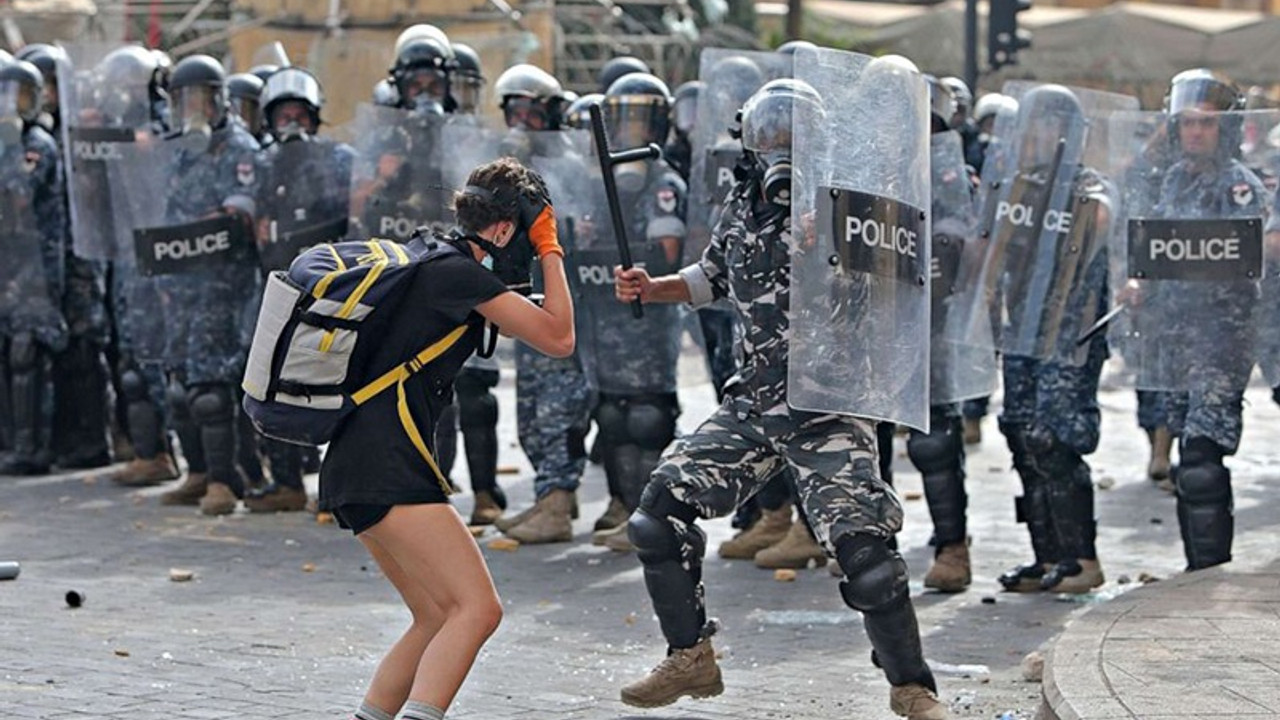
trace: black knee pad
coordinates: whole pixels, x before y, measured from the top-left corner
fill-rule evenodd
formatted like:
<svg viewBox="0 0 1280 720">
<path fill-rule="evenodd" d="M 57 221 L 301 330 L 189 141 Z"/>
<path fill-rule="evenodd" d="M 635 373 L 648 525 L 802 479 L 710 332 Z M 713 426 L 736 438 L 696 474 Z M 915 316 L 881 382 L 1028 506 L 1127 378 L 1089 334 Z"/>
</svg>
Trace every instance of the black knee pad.
<svg viewBox="0 0 1280 720">
<path fill-rule="evenodd" d="M 1207 465 L 1216 465 L 1221 466 L 1227 450 L 1210 439 L 1202 437 L 1190 437 L 1183 441 L 1179 450 L 1180 465 L 1188 467 Z"/>
<path fill-rule="evenodd" d="M 492 429 L 498 421 L 499 413 L 498 401 L 494 395 L 486 391 L 477 395 L 465 395 L 459 392 L 458 396 L 460 429 L 464 432 Z"/>
<path fill-rule="evenodd" d="M 463 367 L 455 379 L 455 390 L 460 395 L 477 395 L 488 394 L 489 389 L 497 386 L 501 377 L 497 370 Z"/>
<path fill-rule="evenodd" d="M 662 451 L 674 438 L 676 415 L 669 406 L 646 403 L 634 403 L 629 406 L 626 421 L 626 431 L 633 443 L 646 450 Z"/>
<path fill-rule="evenodd" d="M 190 419 L 189 397 L 186 388 L 176 380 L 172 380 L 166 385 L 164 394 L 166 406 L 176 422 L 182 422 Z"/>
<path fill-rule="evenodd" d="M 206 385 L 192 387 L 188 392 L 188 403 L 192 417 L 196 422 L 202 425 L 210 425 L 231 422 L 234 418 L 233 412 L 234 408 L 228 388 L 222 386 Z"/>
<path fill-rule="evenodd" d="M 150 400 L 146 381 L 141 372 L 136 367 L 128 367 L 122 371 L 120 378 L 120 391 L 126 403 L 146 402 Z"/>
<path fill-rule="evenodd" d="M 33 336 L 29 333 L 23 332 L 15 335 L 10 339 L 8 357 L 10 371 L 15 374 L 21 374 L 33 371 L 36 367 L 39 355 L 39 348 Z"/>
<path fill-rule="evenodd" d="M 963 449 L 962 440 L 959 433 L 955 432 L 952 422 L 940 427 L 935 426 L 928 435 L 912 431 L 907 443 L 908 456 L 917 469 L 925 475 L 957 469 L 960 464 L 960 454 Z"/>
<path fill-rule="evenodd" d="M 840 584 L 841 595 L 848 606 L 865 614 L 872 614 L 894 610 L 909 598 L 908 575 L 906 564 L 898 553 L 889 548 L 886 539 L 861 533 L 843 536 L 837 541 L 836 558 L 846 577 Z"/>
<path fill-rule="evenodd" d="M 1176 486 L 1178 499 L 1192 506 L 1221 505 L 1231 503 L 1232 495 L 1230 470 L 1219 464 L 1187 466 L 1181 467 L 1176 475 Z"/>
<path fill-rule="evenodd" d="M 599 437 L 597 442 L 603 442 L 607 445 L 627 444 L 629 438 L 627 424 L 628 407 L 615 399 L 601 399 L 594 412 L 594 418 L 599 430 Z"/>
</svg>

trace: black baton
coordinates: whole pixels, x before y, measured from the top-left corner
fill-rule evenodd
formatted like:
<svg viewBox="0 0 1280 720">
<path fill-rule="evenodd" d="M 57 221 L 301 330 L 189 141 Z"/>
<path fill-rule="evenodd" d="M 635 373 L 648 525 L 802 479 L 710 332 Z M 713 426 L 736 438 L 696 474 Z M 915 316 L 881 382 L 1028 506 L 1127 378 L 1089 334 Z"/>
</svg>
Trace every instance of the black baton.
<svg viewBox="0 0 1280 720">
<path fill-rule="evenodd" d="M 657 145 L 652 143 L 645 147 L 621 151 L 614 153 L 610 150 L 601 108 L 599 103 L 593 103 L 589 107 L 592 128 L 597 155 L 599 159 L 606 194 L 619 253 L 621 267 L 625 270 L 632 268 L 632 262 L 621 205 L 613 172 L 616 165 L 642 160 L 655 159 L 661 156 L 661 150 Z M 632 304 L 634 318 L 638 319 L 644 315 L 641 301 L 638 297 Z"/>
</svg>

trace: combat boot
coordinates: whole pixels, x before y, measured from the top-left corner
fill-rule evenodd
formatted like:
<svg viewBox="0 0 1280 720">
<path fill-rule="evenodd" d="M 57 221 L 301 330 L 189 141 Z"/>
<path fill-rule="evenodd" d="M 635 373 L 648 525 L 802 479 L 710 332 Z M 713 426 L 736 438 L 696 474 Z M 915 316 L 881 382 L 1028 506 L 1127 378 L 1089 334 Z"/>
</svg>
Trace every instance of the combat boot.
<svg viewBox="0 0 1280 720">
<path fill-rule="evenodd" d="M 710 639 L 715 627 L 710 624 L 694 647 L 670 651 L 667 657 L 643 678 L 622 688 L 621 699 L 623 703 L 634 707 L 653 708 L 671 704 L 681 697 L 703 698 L 712 697 L 722 694 L 724 689 L 721 674 Z"/>
<path fill-rule="evenodd" d="M 1165 425 L 1148 432 L 1151 448 L 1151 456 L 1148 467 L 1148 477 L 1162 488 L 1172 492 L 1173 485 L 1170 479 L 1171 473 L 1171 455 L 1173 440 L 1170 430 Z"/>
<path fill-rule="evenodd" d="M 924 587 L 947 593 L 953 593 L 965 591 L 972 582 L 969 551 L 967 542 L 946 544 L 937 550 L 934 561 L 923 580 Z"/>
<path fill-rule="evenodd" d="M 534 512 L 537 506 L 533 505 L 513 515 L 506 515 L 496 518 L 492 524 L 495 528 L 504 533 L 521 524 L 527 520 Z"/>
<path fill-rule="evenodd" d="M 611 497 L 607 508 L 603 515 L 596 520 L 593 529 L 595 531 L 601 531 L 615 528 L 626 523 L 630 514 L 621 499 L 616 497 Z"/>
<path fill-rule="evenodd" d="M 905 685 L 891 686 L 890 697 L 890 708 L 892 712 L 909 720 L 946 720 L 948 716 L 947 708 L 938 698 L 935 692 L 922 684 L 915 683 Z"/>
<path fill-rule="evenodd" d="M 198 505 L 208 490 L 207 473 L 188 472 L 187 476 L 179 486 L 162 494 L 159 501 L 163 505 L 188 505 L 193 506 Z"/>
<path fill-rule="evenodd" d="M 962 422 L 963 434 L 963 441 L 965 445 L 977 445 L 982 442 L 981 418 L 963 418 Z"/>
<path fill-rule="evenodd" d="M 178 478 L 179 474 L 172 456 L 168 453 L 160 453 L 151 459 L 135 458 L 127 463 L 124 467 L 109 476 L 112 482 L 125 487 L 141 487 L 157 485 Z"/>
<path fill-rule="evenodd" d="M 782 507 L 772 510 L 762 510 L 759 519 L 748 528 L 721 544 L 718 553 L 723 559 L 735 559 L 752 560 L 761 551 L 779 543 L 786 537 L 792 525 L 792 505 L 786 502 Z"/>
<path fill-rule="evenodd" d="M 828 559 L 824 550 L 813 538 L 804 522 L 793 522 L 787 533 L 782 540 L 770 547 L 759 551 L 754 557 L 755 565 L 765 569 L 803 569 L 808 567 L 811 560 L 817 568 L 826 565 Z"/>
<path fill-rule="evenodd" d="M 573 493 L 560 489 L 555 489 L 537 501 L 532 513 L 522 523 L 504 532 L 507 536 L 525 544 L 536 544 L 572 541 L 572 524 L 570 519 L 573 497 Z"/>
<path fill-rule="evenodd" d="M 304 489 L 278 485 L 270 485 L 261 490 L 246 494 L 245 502 L 246 508 L 251 512 L 259 513 L 276 512 L 293 512 L 305 510 L 307 503 L 307 495 Z"/>
<path fill-rule="evenodd" d="M 475 495 L 473 509 L 470 519 L 469 524 L 475 526 L 491 525 L 502 516 L 503 510 L 494 495 L 488 491 L 477 491 Z"/>
<path fill-rule="evenodd" d="M 1064 561 L 1057 564 L 1041 581 L 1042 589 L 1051 592 L 1074 594 L 1088 593 L 1101 586 L 1106 581 L 1099 560 L 1081 559 L 1077 561 Z"/>
<path fill-rule="evenodd" d="M 213 516 L 230 514 L 234 512 L 238 499 L 230 487 L 224 483 L 210 482 L 206 492 L 199 502 L 201 514 Z"/>
</svg>

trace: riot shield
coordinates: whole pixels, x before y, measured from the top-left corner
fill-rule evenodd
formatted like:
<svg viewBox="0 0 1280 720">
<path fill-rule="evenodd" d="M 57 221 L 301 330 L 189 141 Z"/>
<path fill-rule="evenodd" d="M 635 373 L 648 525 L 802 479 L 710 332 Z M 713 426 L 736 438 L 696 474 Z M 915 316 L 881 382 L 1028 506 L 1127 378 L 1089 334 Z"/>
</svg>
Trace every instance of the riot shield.
<svg viewBox="0 0 1280 720">
<path fill-rule="evenodd" d="M 700 58 L 699 79 L 707 85 L 699 98 L 692 138 L 692 165 L 689 178 L 689 197 L 687 217 L 688 235 L 685 258 L 699 259 L 710 241 L 710 234 L 723 203 L 735 182 L 734 169 L 743 157 L 741 142 L 729 133 L 736 126 L 738 111 L 752 94 L 770 80 L 791 76 L 792 57 L 787 54 L 715 48 L 703 49 Z"/>
<path fill-rule="evenodd" d="M 447 153 L 440 140 L 445 121 L 443 117 L 416 115 L 400 109 L 363 104 L 358 106 L 353 128 L 358 159 L 352 172 L 350 205 L 352 220 L 351 235 L 358 239 L 377 237 L 403 242 L 410 239 L 419 226 L 449 224 L 453 216 L 449 208 L 450 192 L 443 175 L 443 158 Z"/>
<path fill-rule="evenodd" d="M 266 164 L 256 221 L 258 251 L 261 264 L 265 270 L 286 269 L 300 252 L 314 245 L 342 240 L 346 237 L 349 219 L 348 203 L 353 153 L 349 147 L 321 138 L 273 144 L 265 153 Z"/>
<path fill-rule="evenodd" d="M 570 135 L 581 152 L 555 159 L 533 158 L 532 164 L 546 179 L 556 207 L 561 240 L 566 250 L 566 270 L 574 298 L 578 353 L 591 388 L 600 393 L 627 395 L 676 392 L 676 373 L 681 327 L 679 306 L 667 304 L 648 305 L 640 319 L 633 317 L 631 307 L 617 300 L 614 293 L 613 268 L 621 263 L 598 165 L 588 154 L 591 142 L 584 131 Z M 645 235 L 648 208 L 634 197 L 623 196 L 623 211 L 634 264 L 658 275 L 670 271 L 671 265 L 662 246 Z M 646 186 L 641 197 L 653 196 L 653 190 Z M 651 166 L 650 182 L 656 175 Z"/>
<path fill-rule="evenodd" d="M 1100 297 L 1106 284 L 1105 251 L 1115 215 L 1114 187 L 1087 166 L 1102 157 L 1107 135 L 1099 130 L 1108 113 L 1136 108 L 1136 98 L 1063 86 L 1008 83 L 1003 90 L 1020 101 L 1017 118 L 998 117 L 993 142 L 1000 154 L 990 169 L 984 168 L 978 234 L 970 250 L 963 254 L 957 282 L 956 318 L 946 332 L 955 341 L 982 345 L 991 334 L 996 321 L 1000 349 L 1007 355 L 1080 364 L 1088 354 L 1078 341 L 1098 319 L 1106 300 Z"/>
<path fill-rule="evenodd" d="M 1222 393 L 1243 392 L 1255 358 L 1255 322 L 1258 360 L 1270 380 L 1276 368 L 1277 296 L 1270 278 L 1262 281 L 1262 300 L 1259 306 L 1259 279 L 1273 259 L 1265 254 L 1264 227 L 1268 204 L 1262 182 L 1237 159 L 1241 128 L 1248 116 L 1260 113 L 1275 116 L 1275 111 L 1199 113 L 1187 118 L 1139 112 L 1113 114 L 1108 123 L 1114 167 L 1111 174 L 1123 183 L 1124 211 L 1112 250 L 1114 302 L 1125 310 L 1111 322 L 1110 337 L 1138 389 Z M 1216 134 L 1216 142 L 1206 143 L 1207 134 Z"/>
<path fill-rule="evenodd" d="M 449 161 L 442 164 L 440 170 L 446 190 L 446 197 L 451 199 L 452 193 L 459 191 L 464 187 L 471 172 L 478 166 L 492 161 L 500 156 L 500 137 L 498 133 L 480 123 L 473 116 L 449 116 L 441 131 L 441 146 Z M 444 217 L 447 224 L 452 224 L 453 212 L 446 207 Z"/>
<path fill-rule="evenodd" d="M 195 298 L 211 275 L 234 268 L 252 268 L 254 252 L 251 230 L 243 220 L 222 210 L 224 190 L 210 183 L 210 139 L 198 134 L 169 140 L 152 137 L 121 147 L 120 159 L 109 166 L 117 238 L 121 245 L 117 252 L 118 264 L 126 277 L 126 323 L 133 352 L 138 360 L 174 367 L 186 360 L 185 340 L 194 321 L 210 313 L 226 312 L 227 308 L 203 308 Z M 253 273 L 238 275 L 246 298 L 253 291 Z"/>
<path fill-rule="evenodd" d="M 933 135 L 930 140 L 931 148 L 931 289 L 930 402 L 936 406 L 988 395 L 996 388 L 997 372 L 993 345 L 988 342 L 967 343 L 951 340 L 946 333 L 948 315 L 957 287 L 957 277 L 963 252 L 975 225 L 973 195 L 963 152 L 963 140 L 957 132 L 951 131 Z"/>
<path fill-rule="evenodd" d="M 795 56 L 795 78 L 814 87 L 820 102 L 795 102 L 792 120 L 794 173 L 792 183 L 791 220 L 796 240 L 792 250 L 790 311 L 791 337 L 788 382 L 789 404 L 796 409 L 853 415 L 900 423 L 927 431 L 929 412 L 929 285 L 930 245 L 929 106 L 923 77 L 889 60 L 826 49 L 800 49 Z"/>
<path fill-rule="evenodd" d="M 76 256 L 93 260 L 113 260 L 117 249 L 111 193 L 107 184 L 108 166 L 120 159 L 119 145 L 133 143 L 138 132 L 148 132 L 151 121 L 151 101 L 149 87 L 144 77 L 113 71 L 100 63 L 115 47 L 103 45 L 72 45 L 66 47 L 66 61 L 59 64 L 59 99 L 62 115 L 62 141 L 73 246 Z"/>
<path fill-rule="evenodd" d="M 24 170 L 25 152 L 22 146 L 5 144 L 0 152 L 0 243 L 4 249 L 4 262 L 0 263 L 0 331 L 7 335 L 17 332 L 60 326 L 60 308 L 50 293 L 43 249 L 45 244 L 34 208 L 34 193 L 28 173 Z"/>
</svg>

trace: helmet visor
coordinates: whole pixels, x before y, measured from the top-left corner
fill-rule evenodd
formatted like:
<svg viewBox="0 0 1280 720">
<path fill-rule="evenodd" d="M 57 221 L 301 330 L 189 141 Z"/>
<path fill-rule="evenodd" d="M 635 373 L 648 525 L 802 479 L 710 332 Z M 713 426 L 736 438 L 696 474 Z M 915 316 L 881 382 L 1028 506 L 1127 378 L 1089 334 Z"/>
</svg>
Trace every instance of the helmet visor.
<svg viewBox="0 0 1280 720">
<path fill-rule="evenodd" d="M 180 87 L 176 90 L 172 110 L 172 123 L 175 130 L 185 133 L 202 129 L 213 129 L 221 118 L 221 88 L 202 85 Z"/>
<path fill-rule="evenodd" d="M 246 98 L 232 98 L 230 102 L 231 112 L 242 120 L 251 133 L 256 133 L 263 127 L 261 107 L 258 100 Z"/>
<path fill-rule="evenodd" d="M 742 145 L 745 149 L 762 156 L 784 152 L 790 154 L 792 139 L 792 115 L 796 98 L 788 94 L 775 94 L 756 98 L 744 110 Z"/>
<path fill-rule="evenodd" d="M 665 140 L 665 116 L 668 111 L 664 103 L 655 102 L 657 96 L 624 96 L 606 98 L 603 110 L 603 117 L 608 133 L 610 143 L 613 148 L 622 149 L 641 147 L 651 143 L 659 143 Z"/>
<path fill-rule="evenodd" d="M 448 79 L 445 71 L 432 68 L 418 68 L 408 70 L 402 73 L 398 79 L 397 84 L 402 100 L 408 105 L 417 106 L 424 98 L 443 104 L 448 88 Z"/>
<path fill-rule="evenodd" d="M 550 117 L 544 101 L 536 98 L 519 96 L 509 96 L 503 104 L 504 119 L 508 128 L 537 131 L 548 129 L 550 125 Z"/>
<path fill-rule="evenodd" d="M 7 119 L 20 118 L 26 120 L 32 120 L 39 111 L 34 87 L 15 81 L 0 82 L 0 118 Z"/>
<path fill-rule="evenodd" d="M 1168 112 L 1174 116 L 1189 110 L 1210 111 L 1227 111 L 1236 109 L 1239 97 L 1235 89 L 1226 84 L 1211 78 L 1201 80 L 1192 80 L 1175 84 L 1170 91 Z"/>
<path fill-rule="evenodd" d="M 672 119 L 677 131 L 686 136 L 692 133 L 696 122 L 697 110 L 697 99 L 693 96 L 686 96 L 675 101 L 672 114 Z"/>
</svg>

